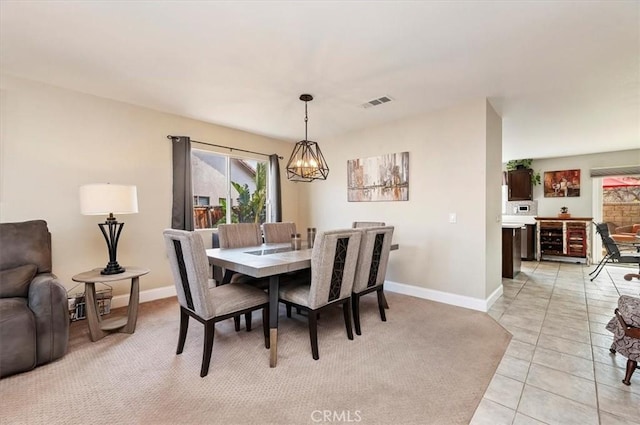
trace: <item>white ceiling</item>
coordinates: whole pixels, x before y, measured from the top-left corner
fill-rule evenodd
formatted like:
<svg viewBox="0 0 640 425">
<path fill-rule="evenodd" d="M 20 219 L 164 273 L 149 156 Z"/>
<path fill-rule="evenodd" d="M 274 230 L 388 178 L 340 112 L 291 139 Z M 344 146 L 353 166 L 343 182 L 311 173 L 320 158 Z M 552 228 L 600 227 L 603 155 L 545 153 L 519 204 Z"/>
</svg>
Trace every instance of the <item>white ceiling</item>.
<svg viewBox="0 0 640 425">
<path fill-rule="evenodd" d="M 0 6 L 0 72 L 295 142 L 304 136 L 304 104 L 297 98 L 304 92 L 316 97 L 309 105 L 309 138 L 321 143 L 323 138 L 451 106 L 467 100 L 487 97 L 503 119 L 503 159 L 535 158 L 640 148 L 640 1 L 428 1 L 234 2 L 180 1 L 1 1 Z M 395 101 L 367 109 L 359 105 L 387 94 Z"/>
</svg>

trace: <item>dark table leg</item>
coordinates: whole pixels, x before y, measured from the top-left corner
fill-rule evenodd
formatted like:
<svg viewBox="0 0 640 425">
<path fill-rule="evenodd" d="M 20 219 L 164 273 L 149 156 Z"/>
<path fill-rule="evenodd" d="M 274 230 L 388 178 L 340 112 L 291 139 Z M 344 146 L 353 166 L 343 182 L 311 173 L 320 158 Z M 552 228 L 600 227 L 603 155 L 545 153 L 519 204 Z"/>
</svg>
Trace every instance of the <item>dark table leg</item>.
<svg viewBox="0 0 640 425">
<path fill-rule="evenodd" d="M 270 367 L 276 367 L 277 363 L 277 341 L 278 319 L 279 279 L 279 275 L 270 276 L 269 281 L 269 316 L 270 338 Z"/>
</svg>

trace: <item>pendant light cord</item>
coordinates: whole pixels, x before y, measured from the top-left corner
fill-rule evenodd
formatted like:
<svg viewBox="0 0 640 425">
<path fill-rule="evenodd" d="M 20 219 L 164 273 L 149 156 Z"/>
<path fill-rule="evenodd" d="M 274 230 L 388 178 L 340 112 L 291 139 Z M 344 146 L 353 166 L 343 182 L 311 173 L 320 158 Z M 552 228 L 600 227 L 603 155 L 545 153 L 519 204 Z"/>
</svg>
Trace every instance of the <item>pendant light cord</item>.
<svg viewBox="0 0 640 425">
<path fill-rule="evenodd" d="M 308 141 L 307 126 L 308 121 L 307 106 L 307 101 L 305 101 L 305 141 Z"/>
</svg>

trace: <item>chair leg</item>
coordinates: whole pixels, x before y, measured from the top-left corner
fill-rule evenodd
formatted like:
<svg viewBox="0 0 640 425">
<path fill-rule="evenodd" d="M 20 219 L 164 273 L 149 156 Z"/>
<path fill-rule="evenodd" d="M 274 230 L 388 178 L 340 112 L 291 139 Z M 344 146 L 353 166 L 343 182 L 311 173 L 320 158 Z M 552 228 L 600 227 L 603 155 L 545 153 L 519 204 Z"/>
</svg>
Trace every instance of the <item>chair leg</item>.
<svg viewBox="0 0 640 425">
<path fill-rule="evenodd" d="M 267 304 L 262 310 L 263 331 L 265 340 L 265 348 L 269 349 L 270 347 L 270 338 L 269 317 L 269 305 Z"/>
<path fill-rule="evenodd" d="M 301 309 L 298 307 L 296 307 L 296 313 L 299 315 L 303 314 L 302 313 Z"/>
<path fill-rule="evenodd" d="M 233 321 L 234 319 L 234 324 L 235 330 L 236 332 L 240 331 L 240 315 L 236 316 L 234 316 Z"/>
<path fill-rule="evenodd" d="M 285 304 L 286 311 L 286 315 L 288 318 L 292 318 L 291 317 L 292 308 L 290 304 Z"/>
<path fill-rule="evenodd" d="M 385 296 L 383 292 L 382 296 L 383 302 L 383 306 L 385 309 L 389 309 L 389 306 Z"/>
<path fill-rule="evenodd" d="M 310 338 L 313 359 L 318 361 L 319 357 L 318 349 L 317 326 L 317 312 L 309 309 L 308 317 Z"/>
<path fill-rule="evenodd" d="M 247 332 L 251 331 L 252 313 L 251 311 L 247 313 L 245 313 L 245 316 L 246 330 Z"/>
<path fill-rule="evenodd" d="M 180 324 L 179 337 L 177 349 L 176 354 L 181 354 L 183 351 L 186 339 L 189 321 L 189 316 L 186 312 L 183 307 L 180 307 Z"/>
<path fill-rule="evenodd" d="M 628 359 L 626 367 L 626 372 L 624 380 L 622 381 L 625 385 L 629 385 L 631 384 L 630 380 L 634 372 L 638 365 L 637 361 L 632 360 Z"/>
<path fill-rule="evenodd" d="M 605 255 L 600 261 L 599 263 L 594 270 L 589 273 L 589 275 L 591 275 L 597 271 L 599 267 L 603 264 L 603 262 L 607 259 L 608 255 Z"/>
<path fill-rule="evenodd" d="M 606 261 L 603 262 L 601 266 L 600 265 L 598 270 L 597 268 L 597 273 L 589 280 L 592 281 L 597 278 L 597 277 L 604 268 L 609 261 L 608 262 L 609 258 L 610 257 L 606 257 Z"/>
<path fill-rule="evenodd" d="M 200 377 L 205 377 L 208 373 L 214 339 L 215 323 L 213 320 L 210 320 L 205 323 L 205 333 L 203 355 Z"/>
<path fill-rule="evenodd" d="M 351 299 L 352 307 L 352 312 L 354 321 L 355 331 L 357 335 L 361 335 L 361 325 L 360 321 L 359 302 L 360 295 L 355 293 L 352 293 Z"/>
<path fill-rule="evenodd" d="M 354 339 L 352 327 L 351 322 L 351 318 L 352 314 L 351 309 L 351 304 L 350 299 L 347 298 L 344 302 L 343 305 L 343 312 L 346 330 L 349 341 Z"/>
<path fill-rule="evenodd" d="M 381 288 L 377 290 L 378 303 L 380 314 L 381 320 L 386 323 L 385 304 L 386 300 L 384 296 L 383 287 L 379 287 Z"/>
</svg>

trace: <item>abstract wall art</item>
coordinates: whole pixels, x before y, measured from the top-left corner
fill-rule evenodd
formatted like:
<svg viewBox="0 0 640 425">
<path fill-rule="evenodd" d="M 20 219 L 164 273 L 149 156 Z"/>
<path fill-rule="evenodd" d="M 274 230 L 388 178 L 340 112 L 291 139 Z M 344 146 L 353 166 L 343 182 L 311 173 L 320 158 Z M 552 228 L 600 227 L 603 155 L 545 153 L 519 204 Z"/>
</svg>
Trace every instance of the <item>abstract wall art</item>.
<svg viewBox="0 0 640 425">
<path fill-rule="evenodd" d="M 349 202 L 401 201 L 408 201 L 409 191 L 409 152 L 401 152 L 372 157 L 349 160 L 347 164 L 348 178 L 348 185 L 347 190 Z"/>
</svg>

